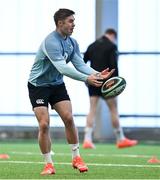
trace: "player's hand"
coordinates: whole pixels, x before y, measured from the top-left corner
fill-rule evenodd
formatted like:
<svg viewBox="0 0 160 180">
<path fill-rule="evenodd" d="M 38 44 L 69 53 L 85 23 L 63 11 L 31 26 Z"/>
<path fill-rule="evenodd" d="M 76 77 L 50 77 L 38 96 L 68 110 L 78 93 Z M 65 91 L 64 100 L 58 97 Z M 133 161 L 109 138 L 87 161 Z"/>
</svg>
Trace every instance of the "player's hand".
<svg viewBox="0 0 160 180">
<path fill-rule="evenodd" d="M 110 69 L 108 68 L 104 70 L 99 73 L 99 76 L 103 78 L 105 80 L 110 78 L 113 73 L 114 73 L 115 69 L 108 70 Z"/>
<path fill-rule="evenodd" d="M 87 79 L 87 83 L 93 86 L 98 87 L 102 86 L 103 82 L 103 78 L 99 76 L 95 75 L 97 74 L 91 74 L 93 75 L 89 75 Z"/>
</svg>

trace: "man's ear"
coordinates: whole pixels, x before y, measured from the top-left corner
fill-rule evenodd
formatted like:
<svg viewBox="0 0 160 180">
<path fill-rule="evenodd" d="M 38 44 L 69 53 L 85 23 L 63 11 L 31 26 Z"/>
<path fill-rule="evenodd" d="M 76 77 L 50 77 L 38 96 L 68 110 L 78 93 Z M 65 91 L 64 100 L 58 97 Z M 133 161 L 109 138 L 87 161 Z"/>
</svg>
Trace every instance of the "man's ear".
<svg viewBox="0 0 160 180">
<path fill-rule="evenodd" d="M 61 26 L 63 23 L 63 21 L 61 20 L 58 21 L 58 26 Z"/>
</svg>

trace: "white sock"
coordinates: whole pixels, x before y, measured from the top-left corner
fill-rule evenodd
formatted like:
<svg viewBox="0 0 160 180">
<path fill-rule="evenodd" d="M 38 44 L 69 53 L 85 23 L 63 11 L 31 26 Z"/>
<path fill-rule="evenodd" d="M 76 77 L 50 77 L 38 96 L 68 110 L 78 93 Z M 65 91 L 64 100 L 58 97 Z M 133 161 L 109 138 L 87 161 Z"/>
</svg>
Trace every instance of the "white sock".
<svg viewBox="0 0 160 180">
<path fill-rule="evenodd" d="M 46 163 L 52 163 L 53 164 L 52 158 L 51 157 L 51 153 L 46 153 L 44 154 L 43 155 L 44 159 Z"/>
<path fill-rule="evenodd" d="M 77 156 L 80 156 L 79 149 L 79 143 L 75 144 L 70 144 L 71 146 L 72 155 L 72 159 Z"/>
<path fill-rule="evenodd" d="M 92 142 L 92 136 L 93 128 L 89 127 L 86 127 L 85 130 L 84 140 L 88 140 Z"/>
<path fill-rule="evenodd" d="M 51 155 L 55 155 L 55 154 L 51 149 L 50 153 Z"/>
<path fill-rule="evenodd" d="M 123 134 L 123 130 L 120 126 L 119 128 L 113 128 L 114 133 L 116 137 L 116 139 L 117 141 L 125 139 L 124 132 Z"/>
</svg>

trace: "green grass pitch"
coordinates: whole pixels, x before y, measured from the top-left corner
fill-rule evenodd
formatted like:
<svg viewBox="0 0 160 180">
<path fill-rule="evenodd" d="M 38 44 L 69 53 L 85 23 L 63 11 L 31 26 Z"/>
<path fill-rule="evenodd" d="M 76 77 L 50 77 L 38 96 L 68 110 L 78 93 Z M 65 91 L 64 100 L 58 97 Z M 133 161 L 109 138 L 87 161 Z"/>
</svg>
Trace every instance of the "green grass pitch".
<svg viewBox="0 0 160 180">
<path fill-rule="evenodd" d="M 52 150 L 56 153 L 53 156 L 54 161 L 56 170 L 56 174 L 49 176 L 41 176 L 40 173 L 43 168 L 44 162 L 39 150 L 39 147 L 36 141 L 21 141 L 17 142 L 0 142 L 0 154 L 7 154 L 11 157 L 5 160 L 0 158 L 0 179 L 160 179 L 160 164 L 150 164 L 147 162 L 151 157 L 155 155 L 160 159 L 160 149 L 159 145 L 144 144 L 140 144 L 134 147 L 130 148 L 121 149 L 117 149 L 114 144 L 96 144 L 96 149 L 86 150 L 82 149 L 82 145 L 80 145 L 80 152 L 83 158 L 89 167 L 89 171 L 85 173 L 79 173 L 79 171 L 72 168 L 71 163 L 71 156 L 70 147 L 65 143 L 55 142 L 52 146 Z"/>
</svg>

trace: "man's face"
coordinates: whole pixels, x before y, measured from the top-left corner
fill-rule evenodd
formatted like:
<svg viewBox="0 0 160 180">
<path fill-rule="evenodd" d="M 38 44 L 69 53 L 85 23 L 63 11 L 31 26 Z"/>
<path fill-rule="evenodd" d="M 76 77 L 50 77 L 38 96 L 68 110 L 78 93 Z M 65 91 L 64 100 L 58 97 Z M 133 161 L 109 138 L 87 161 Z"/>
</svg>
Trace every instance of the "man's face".
<svg viewBox="0 0 160 180">
<path fill-rule="evenodd" d="M 73 15 L 69 16 L 64 20 L 60 21 L 59 20 L 58 27 L 59 29 L 64 36 L 67 36 L 72 34 L 73 32 L 73 30 L 75 26 L 74 21 L 75 19 Z"/>
<path fill-rule="evenodd" d="M 109 34 L 108 37 L 109 38 L 111 42 L 115 43 L 116 42 L 116 38 L 114 34 Z"/>
</svg>

